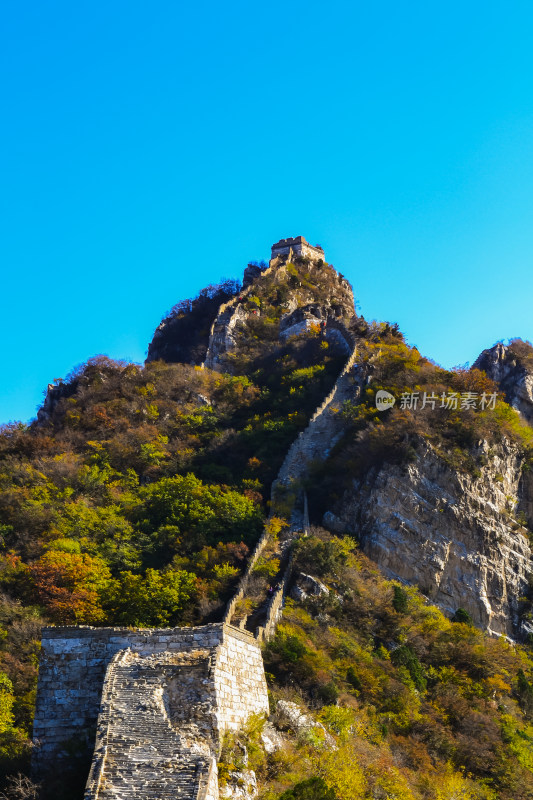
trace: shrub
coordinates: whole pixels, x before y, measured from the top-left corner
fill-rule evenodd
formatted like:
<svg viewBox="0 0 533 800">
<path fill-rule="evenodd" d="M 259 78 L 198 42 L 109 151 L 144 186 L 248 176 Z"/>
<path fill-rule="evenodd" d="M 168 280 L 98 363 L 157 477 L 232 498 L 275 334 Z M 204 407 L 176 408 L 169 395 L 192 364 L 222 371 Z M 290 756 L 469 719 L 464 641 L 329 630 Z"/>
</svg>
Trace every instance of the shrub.
<svg viewBox="0 0 533 800">
<path fill-rule="evenodd" d="M 412 648 L 407 645 L 402 645 L 391 652 L 391 660 L 394 665 L 398 667 L 405 667 L 407 670 L 414 684 L 418 690 L 423 691 L 426 689 L 427 683 L 424 672 L 424 668 L 417 657 Z"/>
<path fill-rule="evenodd" d="M 284 792 L 279 798 L 279 800 L 338 800 L 334 790 L 328 787 L 322 778 L 314 777 L 298 783 L 291 789 Z"/>
<path fill-rule="evenodd" d="M 471 616 L 466 610 L 461 607 L 459 607 L 456 611 L 452 618 L 452 622 L 461 623 L 471 626 L 473 626 L 473 621 Z"/>
<path fill-rule="evenodd" d="M 321 701 L 328 705 L 335 704 L 338 700 L 340 693 L 338 688 L 334 681 L 331 681 L 325 685 L 319 686 L 318 691 L 318 695 Z"/>
<path fill-rule="evenodd" d="M 158 571 L 153 569 L 147 569 L 145 577 L 128 572 L 120 573 L 119 579 L 115 582 L 113 591 L 109 595 L 108 602 L 112 618 L 120 624 L 136 626 L 164 626 L 178 624 L 185 609 L 195 596 L 198 581 L 194 574 L 181 570 Z"/>
<path fill-rule="evenodd" d="M 111 573 L 104 561 L 100 558 L 74 552 L 65 552 L 61 550 L 50 550 L 28 569 L 33 588 L 33 597 L 45 607 L 53 620 L 60 623 L 94 624 L 103 621 L 105 615 L 102 606 L 102 597 L 110 584 Z"/>
<path fill-rule="evenodd" d="M 408 595 L 406 591 L 399 586 L 395 584 L 393 587 L 393 598 L 392 603 L 394 610 L 401 614 L 405 614 L 408 609 Z"/>
<path fill-rule="evenodd" d="M 296 563 L 304 571 L 309 571 L 318 576 L 334 575 L 347 561 L 350 552 L 356 548 L 356 542 L 349 537 L 341 538 L 334 536 L 323 539 L 313 535 L 307 538 L 299 540 L 296 547 Z"/>
<path fill-rule="evenodd" d="M 360 691 L 362 687 L 361 681 L 356 672 L 352 666 L 350 666 L 347 671 L 346 676 L 347 681 L 356 691 Z"/>
<path fill-rule="evenodd" d="M 533 685 L 528 681 L 522 668 L 519 668 L 517 675 L 517 683 L 515 691 L 521 707 L 526 715 L 530 718 L 533 714 Z"/>
</svg>

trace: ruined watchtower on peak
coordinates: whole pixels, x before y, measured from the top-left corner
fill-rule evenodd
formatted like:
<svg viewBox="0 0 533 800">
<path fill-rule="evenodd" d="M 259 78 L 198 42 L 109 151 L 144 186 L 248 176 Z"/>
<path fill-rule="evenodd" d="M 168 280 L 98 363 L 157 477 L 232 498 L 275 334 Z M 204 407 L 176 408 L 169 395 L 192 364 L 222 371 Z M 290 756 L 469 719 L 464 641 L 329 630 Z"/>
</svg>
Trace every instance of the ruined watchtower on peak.
<svg viewBox="0 0 533 800">
<path fill-rule="evenodd" d="M 325 261 L 324 250 L 320 245 L 310 245 L 303 236 L 297 236 L 280 240 L 272 246 L 271 253 L 271 260 L 281 256 L 289 256 L 291 249 L 293 254 L 310 258 L 313 260 L 321 260 Z"/>
</svg>

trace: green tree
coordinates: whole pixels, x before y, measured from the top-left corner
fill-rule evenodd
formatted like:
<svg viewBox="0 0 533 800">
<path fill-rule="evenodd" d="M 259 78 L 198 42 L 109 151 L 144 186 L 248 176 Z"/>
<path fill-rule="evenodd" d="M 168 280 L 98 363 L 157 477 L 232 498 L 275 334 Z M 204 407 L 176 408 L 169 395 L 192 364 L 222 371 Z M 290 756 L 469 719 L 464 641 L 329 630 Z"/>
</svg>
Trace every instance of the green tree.
<svg viewBox="0 0 533 800">
<path fill-rule="evenodd" d="M 393 585 L 393 598 L 392 603 L 394 610 L 401 614 L 405 614 L 408 609 L 408 596 L 407 592 L 398 585 Z"/>
<path fill-rule="evenodd" d="M 140 495 L 143 504 L 137 513 L 141 516 L 140 525 L 146 531 L 155 531 L 156 541 L 158 529 L 171 525 L 179 530 L 182 543 L 185 547 L 197 549 L 205 544 L 215 544 L 221 541 L 249 541 L 255 539 L 259 533 L 262 519 L 261 511 L 251 500 L 238 492 L 222 486 L 206 484 L 192 474 L 163 479 L 141 490 Z"/>
<path fill-rule="evenodd" d="M 195 596 L 198 581 L 194 574 L 181 570 L 160 571 L 153 569 L 147 569 L 145 576 L 137 575 L 128 571 L 120 574 L 109 601 L 111 615 L 114 621 L 121 624 L 136 626 L 163 626 L 176 624 L 180 619 L 185 609 Z"/>
</svg>

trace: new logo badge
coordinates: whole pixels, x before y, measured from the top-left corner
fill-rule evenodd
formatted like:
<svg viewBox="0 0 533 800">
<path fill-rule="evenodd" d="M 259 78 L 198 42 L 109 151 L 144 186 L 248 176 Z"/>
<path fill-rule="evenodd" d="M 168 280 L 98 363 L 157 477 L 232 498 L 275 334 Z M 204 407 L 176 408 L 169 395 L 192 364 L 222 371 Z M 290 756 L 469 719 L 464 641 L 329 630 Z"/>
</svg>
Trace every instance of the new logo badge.
<svg viewBox="0 0 533 800">
<path fill-rule="evenodd" d="M 378 411 L 383 411 L 393 407 L 396 401 L 394 396 L 390 393 L 384 390 L 378 390 L 375 397 L 375 401 Z"/>
</svg>

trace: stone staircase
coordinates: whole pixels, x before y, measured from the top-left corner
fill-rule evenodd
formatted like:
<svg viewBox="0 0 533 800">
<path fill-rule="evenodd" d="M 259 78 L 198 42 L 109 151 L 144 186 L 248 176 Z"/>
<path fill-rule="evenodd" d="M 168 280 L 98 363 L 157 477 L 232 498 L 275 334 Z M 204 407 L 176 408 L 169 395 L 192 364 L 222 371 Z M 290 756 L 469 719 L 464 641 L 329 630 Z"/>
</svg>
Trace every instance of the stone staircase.
<svg viewBox="0 0 533 800">
<path fill-rule="evenodd" d="M 308 533 L 309 521 L 306 496 L 300 485 L 307 475 L 312 461 L 325 460 L 342 434 L 342 424 L 339 414 L 346 401 L 355 399 L 359 396 L 364 379 L 363 371 L 358 375 L 356 366 L 357 352 L 355 338 L 343 324 L 335 320 L 334 329 L 350 346 L 350 354 L 332 389 L 312 416 L 307 427 L 299 435 L 289 449 L 272 487 L 272 507 L 275 514 L 275 500 L 278 490 L 297 486 L 297 497 L 292 510 L 290 530 L 282 544 L 282 570 L 276 581 L 278 587 L 272 596 L 253 609 L 246 619 L 238 624 L 251 632 L 260 640 L 271 638 L 281 615 L 286 591 L 291 577 L 292 567 L 292 544 L 301 533 Z M 268 534 L 264 533 L 253 552 L 234 596 L 228 604 L 224 619 L 225 623 L 231 623 L 238 605 L 246 596 L 255 564 L 269 542 Z"/>
<path fill-rule="evenodd" d="M 343 432 L 339 414 L 345 402 L 356 399 L 360 392 L 361 380 L 357 377 L 355 364 L 357 356 L 356 344 L 352 341 L 352 350 L 333 388 L 313 414 L 306 429 L 300 433 L 289 449 L 273 486 L 273 495 L 279 486 L 288 487 L 291 483 L 300 481 L 308 474 L 309 466 L 313 461 L 326 459 Z"/>
<path fill-rule="evenodd" d="M 109 667 L 102 697 L 102 708 L 98 724 L 97 747 L 85 795 L 86 800 L 198 800 L 219 796 L 210 789 L 214 746 L 212 735 L 214 724 L 215 699 L 206 688 L 210 665 L 210 651 L 197 651 L 190 653 L 171 653 L 142 656 L 128 649 L 119 652 Z"/>
</svg>

